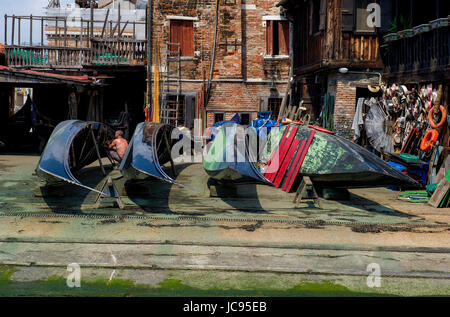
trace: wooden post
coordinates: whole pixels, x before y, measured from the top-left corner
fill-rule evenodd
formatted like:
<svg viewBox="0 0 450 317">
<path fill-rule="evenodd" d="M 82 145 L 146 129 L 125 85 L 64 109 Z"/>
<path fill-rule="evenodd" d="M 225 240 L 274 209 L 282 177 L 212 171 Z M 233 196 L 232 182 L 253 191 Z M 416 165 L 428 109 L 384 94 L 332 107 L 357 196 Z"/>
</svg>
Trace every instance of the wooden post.
<svg viewBox="0 0 450 317">
<path fill-rule="evenodd" d="M 117 23 L 118 28 L 118 32 L 120 32 L 121 28 L 120 26 L 121 18 L 121 6 L 119 2 L 118 9 L 118 25 Z"/>
<path fill-rule="evenodd" d="M 8 17 L 5 13 L 5 30 L 4 28 L 5 32 L 5 38 L 4 36 L 5 40 L 5 45 L 8 45 L 7 40 L 7 25 Z"/>
<path fill-rule="evenodd" d="M 107 24 L 109 15 L 110 9 L 108 9 L 106 15 L 102 31 L 101 36 L 102 39 L 104 36 L 105 31 Z"/>
<path fill-rule="evenodd" d="M 58 46 L 58 17 L 56 17 L 55 20 L 55 46 Z"/>
<path fill-rule="evenodd" d="M 18 44 L 20 47 L 21 43 L 21 19 L 19 16 L 18 21 Z"/>
<path fill-rule="evenodd" d="M 15 33 L 14 35 L 15 31 L 15 15 L 13 15 L 12 18 L 12 26 L 11 41 L 11 45 L 15 46 L 14 45 L 15 41 L 14 42 Z"/>
<path fill-rule="evenodd" d="M 120 34 L 119 32 L 119 39 L 120 39 L 122 35 L 125 30 L 126 26 L 128 25 L 128 21 L 127 20 L 122 30 L 119 30 Z"/>
<path fill-rule="evenodd" d="M 33 17 L 34 16 L 30 15 L 30 46 L 33 46 L 33 41 L 32 43 L 33 39 Z"/>
<path fill-rule="evenodd" d="M 41 19 L 41 46 L 44 46 L 44 20 L 42 16 Z"/>
<path fill-rule="evenodd" d="M 64 46 L 67 47 L 67 16 L 64 20 Z"/>
<path fill-rule="evenodd" d="M 83 47 L 83 21 L 84 20 L 80 19 L 80 47 Z"/>
<path fill-rule="evenodd" d="M 91 0 L 90 5 L 90 25 L 91 25 L 90 29 L 91 33 L 90 35 L 91 41 L 94 37 L 94 10 L 93 3 Z M 91 42 L 91 46 L 92 48 L 92 44 Z"/>
</svg>

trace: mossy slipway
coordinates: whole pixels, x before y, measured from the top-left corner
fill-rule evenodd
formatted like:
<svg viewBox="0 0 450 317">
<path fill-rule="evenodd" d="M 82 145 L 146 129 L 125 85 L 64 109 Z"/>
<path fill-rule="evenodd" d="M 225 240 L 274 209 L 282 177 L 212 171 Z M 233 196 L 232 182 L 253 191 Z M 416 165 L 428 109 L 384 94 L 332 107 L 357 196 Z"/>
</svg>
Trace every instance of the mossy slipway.
<svg viewBox="0 0 450 317">
<path fill-rule="evenodd" d="M 39 179 L 32 174 L 39 156 L 1 156 L 0 211 L 0 260 L 1 270 L 0 295 L 7 296 L 233 296 L 448 296 L 450 288 L 449 247 L 449 215 L 421 203 L 411 204 L 397 199 L 397 193 L 384 189 L 352 189 L 349 201 L 321 201 L 322 210 L 305 203 L 294 209 L 292 202 L 293 196 L 264 185 L 243 184 L 235 188 L 208 187 L 207 175 L 200 164 L 177 164 L 177 181 L 197 190 L 194 191 L 156 181 L 149 181 L 138 184 L 142 194 L 129 194 L 122 197 L 128 208 L 122 210 L 106 203 L 104 208 L 93 209 L 95 194 L 71 185 L 59 187 L 65 197 L 34 195 Z M 100 187 L 103 179 L 95 162 L 79 175 L 80 179 L 91 187 Z M 81 269 L 80 287 L 67 287 L 68 264 L 77 263 Z M 366 270 L 372 262 L 380 265 L 381 287 L 368 287 L 371 272 Z M 117 170 L 107 170 L 120 191 L 126 187 Z"/>
</svg>

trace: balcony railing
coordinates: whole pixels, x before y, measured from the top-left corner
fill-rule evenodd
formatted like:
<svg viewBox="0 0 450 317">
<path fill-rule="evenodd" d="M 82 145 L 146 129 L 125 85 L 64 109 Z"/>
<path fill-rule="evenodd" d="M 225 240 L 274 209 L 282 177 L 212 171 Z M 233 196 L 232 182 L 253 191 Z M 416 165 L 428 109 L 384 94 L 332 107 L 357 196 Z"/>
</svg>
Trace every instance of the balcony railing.
<svg viewBox="0 0 450 317">
<path fill-rule="evenodd" d="M 91 42 L 92 46 L 90 62 L 93 65 L 144 65 L 146 57 L 146 40 L 122 39 L 119 40 L 115 39 L 93 39 Z"/>
<path fill-rule="evenodd" d="M 50 46 L 27 46 L 9 45 L 5 47 L 7 65 L 11 67 L 22 68 L 59 69 L 81 68 L 86 66 L 101 65 L 120 65 L 124 66 L 131 65 L 144 65 L 146 54 L 146 40 L 117 39 L 91 39 L 91 48 L 62 47 Z"/>
<path fill-rule="evenodd" d="M 383 48 L 383 59 L 387 73 L 420 72 L 432 72 L 449 66 L 450 51 L 449 46 L 450 26 L 448 18 L 434 20 L 429 24 L 420 25 L 412 29 L 402 31 L 397 33 L 389 34 L 384 37 L 385 44 Z"/>
<path fill-rule="evenodd" d="M 54 47 L 50 46 L 19 46 L 16 45 L 12 46 L 6 46 L 6 57 L 7 65 L 11 67 L 24 68 L 80 68 L 88 62 L 88 55 L 89 49 L 85 48 Z"/>
</svg>

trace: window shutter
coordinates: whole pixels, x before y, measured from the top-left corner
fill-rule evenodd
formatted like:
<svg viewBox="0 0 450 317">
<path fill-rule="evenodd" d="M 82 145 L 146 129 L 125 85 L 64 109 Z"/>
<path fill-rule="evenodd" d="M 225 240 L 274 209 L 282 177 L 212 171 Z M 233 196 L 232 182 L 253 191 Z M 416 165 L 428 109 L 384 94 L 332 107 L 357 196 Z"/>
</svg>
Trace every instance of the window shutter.
<svg viewBox="0 0 450 317">
<path fill-rule="evenodd" d="M 269 20 L 268 20 L 266 25 L 266 51 L 267 55 L 273 55 L 273 22 L 275 21 Z"/>
<path fill-rule="evenodd" d="M 183 29 L 182 46 L 181 48 L 182 56 L 194 56 L 193 35 L 193 22 L 191 21 L 184 21 L 183 25 Z"/>
<path fill-rule="evenodd" d="M 355 0 L 342 0 L 342 31 L 347 32 L 352 32 L 354 29 L 354 8 Z"/>
<path fill-rule="evenodd" d="M 278 21 L 278 29 L 279 35 L 278 33 L 279 45 L 279 54 L 282 55 L 289 55 L 289 23 L 290 22 L 282 20 L 284 21 Z"/>
<path fill-rule="evenodd" d="M 193 21 L 171 20 L 170 25 L 170 43 L 180 43 L 181 56 L 194 56 L 193 35 Z M 179 48 L 174 45 L 170 47 L 170 51 L 175 51 Z M 174 53 L 170 55 L 175 55 Z"/>
<path fill-rule="evenodd" d="M 181 31 L 182 26 L 181 21 L 171 20 L 170 23 L 170 43 L 174 44 L 178 43 L 182 44 L 181 41 L 181 35 L 182 29 Z M 179 48 L 175 45 L 170 45 L 169 50 L 174 52 Z M 170 55 L 175 55 L 175 52 Z"/>
</svg>

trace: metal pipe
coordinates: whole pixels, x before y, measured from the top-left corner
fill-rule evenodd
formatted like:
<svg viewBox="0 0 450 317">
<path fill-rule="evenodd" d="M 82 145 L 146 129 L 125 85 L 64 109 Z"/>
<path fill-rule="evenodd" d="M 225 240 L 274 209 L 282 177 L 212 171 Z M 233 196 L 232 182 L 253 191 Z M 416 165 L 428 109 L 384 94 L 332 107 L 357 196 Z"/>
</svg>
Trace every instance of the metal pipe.
<svg viewBox="0 0 450 317">
<path fill-rule="evenodd" d="M 147 98 L 146 107 L 150 106 L 152 102 L 152 46 L 152 16 L 153 0 L 149 0 L 148 2 L 147 21 Z"/>
<path fill-rule="evenodd" d="M 207 91 L 206 102 L 205 107 L 206 107 L 209 101 L 212 81 L 213 73 L 215 61 L 216 50 L 217 36 L 218 26 L 219 14 L 220 0 L 216 0 L 216 11 L 215 26 L 214 35 L 213 48 L 213 52 L 211 62 L 210 75 L 209 75 Z"/>
</svg>

